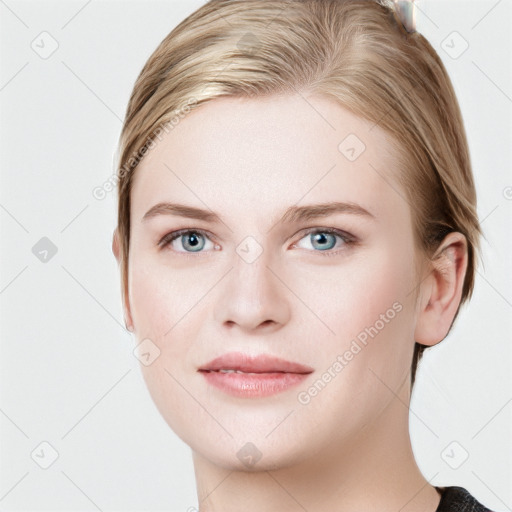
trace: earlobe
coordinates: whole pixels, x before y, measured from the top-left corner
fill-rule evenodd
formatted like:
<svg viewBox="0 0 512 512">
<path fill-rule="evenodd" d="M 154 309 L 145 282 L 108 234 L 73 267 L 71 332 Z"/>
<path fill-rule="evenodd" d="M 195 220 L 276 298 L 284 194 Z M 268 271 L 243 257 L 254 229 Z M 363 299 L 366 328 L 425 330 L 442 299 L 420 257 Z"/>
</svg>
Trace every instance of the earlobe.
<svg viewBox="0 0 512 512">
<path fill-rule="evenodd" d="M 119 265 L 120 262 L 119 243 L 118 235 L 118 232 L 117 227 L 114 231 L 113 236 L 112 247 L 112 251 Z"/>
<path fill-rule="evenodd" d="M 452 232 L 447 235 L 432 258 L 430 272 L 427 278 L 421 283 L 420 298 L 420 307 L 415 332 L 415 341 L 420 344 L 430 346 L 437 344 L 445 338 L 449 331 L 460 303 L 468 261 L 467 250 L 467 242 L 465 236 L 457 232 Z"/>
</svg>

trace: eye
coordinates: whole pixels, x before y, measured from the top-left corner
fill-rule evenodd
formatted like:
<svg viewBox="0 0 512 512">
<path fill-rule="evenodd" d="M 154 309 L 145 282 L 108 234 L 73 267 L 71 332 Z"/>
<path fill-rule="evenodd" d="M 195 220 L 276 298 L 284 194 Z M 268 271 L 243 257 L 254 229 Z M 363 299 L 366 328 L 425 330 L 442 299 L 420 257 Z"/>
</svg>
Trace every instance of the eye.
<svg viewBox="0 0 512 512">
<path fill-rule="evenodd" d="M 343 231 L 333 228 L 312 228 L 306 232 L 299 242 L 295 243 L 292 247 L 306 248 L 313 248 L 316 252 L 327 253 L 324 255 L 331 255 L 336 254 L 350 245 L 355 243 L 354 237 Z M 174 251 L 185 253 L 196 253 L 207 252 L 207 241 L 211 244 L 210 248 L 217 249 L 220 247 L 213 243 L 209 236 L 205 231 L 198 229 L 183 229 L 166 234 L 157 244 L 163 249 L 170 245 Z M 308 241 L 305 247 L 298 244 L 302 240 Z M 338 245 L 339 250 L 332 250 L 336 247 L 337 239 L 341 241 Z"/>
<path fill-rule="evenodd" d="M 207 245 L 205 239 L 213 243 L 209 238 L 205 231 L 196 229 L 193 230 L 189 229 L 178 230 L 180 231 L 171 232 L 163 237 L 158 244 L 162 248 L 170 246 L 177 252 L 193 253 L 196 252 L 206 252 L 201 250 Z M 179 243 L 172 245 L 176 241 Z M 180 245 L 184 250 L 180 249 Z"/>
<path fill-rule="evenodd" d="M 329 255 L 336 254 L 350 244 L 354 243 L 354 238 L 349 234 L 334 228 L 314 228 L 306 232 L 306 236 L 301 239 L 307 241 L 306 247 L 298 245 L 300 241 L 293 245 L 303 248 L 307 248 L 311 247 L 317 250 L 314 252 L 325 252 Z M 336 246 L 337 238 L 341 240 L 341 242 L 338 246 L 339 250 L 333 250 Z"/>
</svg>

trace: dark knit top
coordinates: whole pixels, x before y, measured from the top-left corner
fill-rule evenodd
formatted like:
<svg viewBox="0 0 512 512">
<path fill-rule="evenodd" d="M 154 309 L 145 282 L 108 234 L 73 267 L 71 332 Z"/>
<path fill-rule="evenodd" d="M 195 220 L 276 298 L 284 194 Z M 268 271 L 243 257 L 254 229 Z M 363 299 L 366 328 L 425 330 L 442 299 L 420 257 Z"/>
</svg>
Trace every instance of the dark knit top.
<svg viewBox="0 0 512 512">
<path fill-rule="evenodd" d="M 493 512 L 477 501 L 466 489 L 455 486 L 451 486 L 449 487 L 435 487 L 441 495 L 441 499 L 436 512 Z"/>
</svg>

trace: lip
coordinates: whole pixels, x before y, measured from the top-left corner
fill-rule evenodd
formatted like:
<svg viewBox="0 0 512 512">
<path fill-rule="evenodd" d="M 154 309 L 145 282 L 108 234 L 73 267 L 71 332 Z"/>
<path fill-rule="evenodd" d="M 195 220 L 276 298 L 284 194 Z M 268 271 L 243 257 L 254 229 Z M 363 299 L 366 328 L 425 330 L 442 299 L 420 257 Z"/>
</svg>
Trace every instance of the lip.
<svg viewBox="0 0 512 512">
<path fill-rule="evenodd" d="M 238 352 L 230 352 L 214 359 L 197 370 L 204 376 L 208 383 L 230 395 L 245 398 L 270 396 L 284 391 L 297 385 L 304 380 L 314 371 L 311 367 L 264 354 L 256 356 L 252 356 Z M 223 372 L 221 370 L 231 371 L 229 373 Z M 236 373 L 232 371 L 243 372 Z"/>
<path fill-rule="evenodd" d="M 198 369 L 201 371 L 235 370 L 250 373 L 267 373 L 280 372 L 300 374 L 305 374 L 314 372 L 313 368 L 294 362 L 289 361 L 276 357 L 264 354 L 255 356 L 251 356 L 240 352 L 230 352 L 216 358 Z"/>
</svg>

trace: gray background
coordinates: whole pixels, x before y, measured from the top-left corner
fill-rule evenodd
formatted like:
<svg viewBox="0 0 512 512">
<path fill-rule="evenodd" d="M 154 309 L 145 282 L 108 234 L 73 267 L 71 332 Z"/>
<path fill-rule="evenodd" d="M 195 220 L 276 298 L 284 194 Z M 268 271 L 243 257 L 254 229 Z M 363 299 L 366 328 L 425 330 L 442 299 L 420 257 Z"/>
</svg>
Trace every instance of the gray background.
<svg viewBox="0 0 512 512">
<path fill-rule="evenodd" d="M 124 329 L 117 264 L 110 250 L 116 215 L 115 190 L 98 199 L 93 194 L 115 171 L 114 155 L 124 113 L 133 83 L 147 58 L 171 29 L 203 3 L 199 1 L 0 1 L 1 69 L 0 83 L 1 177 L 0 206 L 1 243 L 0 264 L 1 343 L 0 366 L 0 510 L 191 510 L 197 503 L 190 451 L 171 431 L 151 401 L 134 355 L 135 339 Z M 511 415 L 512 411 L 511 358 L 512 277 L 510 272 L 512 188 L 511 161 L 511 19 L 511 1 L 418 0 L 417 29 L 427 37 L 446 64 L 460 102 L 466 126 L 479 199 L 478 212 L 486 237 L 483 241 L 484 264 L 479 267 L 473 300 L 462 311 L 449 337 L 425 355 L 411 404 L 410 425 L 415 453 L 422 472 L 433 485 L 461 485 L 494 511 L 512 510 Z M 460 56 L 465 40 L 469 46 Z"/>
</svg>

